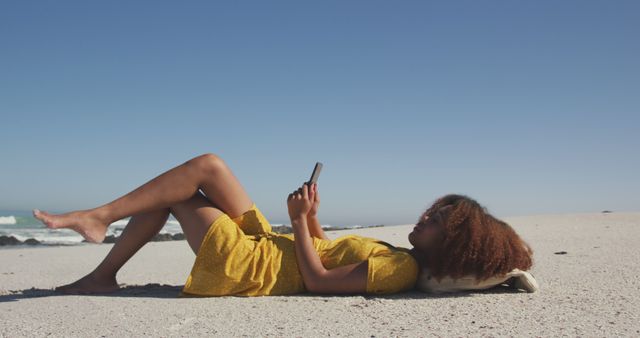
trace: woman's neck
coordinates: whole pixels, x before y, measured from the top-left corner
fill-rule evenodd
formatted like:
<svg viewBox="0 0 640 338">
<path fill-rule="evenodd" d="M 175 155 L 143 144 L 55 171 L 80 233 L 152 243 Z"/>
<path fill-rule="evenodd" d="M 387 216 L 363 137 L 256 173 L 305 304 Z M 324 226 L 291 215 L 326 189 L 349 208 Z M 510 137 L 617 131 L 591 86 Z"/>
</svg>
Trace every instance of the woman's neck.
<svg viewBox="0 0 640 338">
<path fill-rule="evenodd" d="M 419 265 L 424 266 L 425 266 L 426 260 L 426 256 L 423 252 L 418 250 L 414 247 L 409 250 L 409 252 L 419 264 Z"/>
</svg>

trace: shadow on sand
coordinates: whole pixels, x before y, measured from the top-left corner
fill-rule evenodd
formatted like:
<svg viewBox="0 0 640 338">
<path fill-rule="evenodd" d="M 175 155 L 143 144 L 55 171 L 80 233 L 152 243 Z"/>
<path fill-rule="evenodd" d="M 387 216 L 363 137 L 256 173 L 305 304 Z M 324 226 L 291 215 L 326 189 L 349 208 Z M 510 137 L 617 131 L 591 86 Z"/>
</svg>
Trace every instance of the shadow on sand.
<svg viewBox="0 0 640 338">
<path fill-rule="evenodd" d="M 152 283 L 144 285 L 132 285 L 120 284 L 121 288 L 116 291 L 108 293 L 78 294 L 71 295 L 58 292 L 53 289 L 43 289 L 33 288 L 22 290 L 11 290 L 3 292 L 0 296 L 0 303 L 25 299 L 43 297 L 76 296 L 99 297 L 137 297 L 160 298 L 178 298 L 183 286 L 181 285 L 176 286 L 165 284 Z"/>
<path fill-rule="evenodd" d="M 180 299 L 189 298 L 204 298 L 199 296 L 180 295 L 184 285 L 173 285 L 153 283 L 143 285 L 132 285 L 120 284 L 121 288 L 116 291 L 108 293 L 100 293 L 73 295 L 65 294 L 57 292 L 53 289 L 43 289 L 33 288 L 22 290 L 16 290 L 2 291 L 0 294 L 0 303 L 5 302 L 17 301 L 25 299 L 44 297 L 63 297 L 67 296 L 102 297 L 152 298 Z M 490 294 L 527 293 L 523 290 L 515 289 L 511 286 L 506 284 L 501 284 L 485 290 L 478 290 L 460 291 L 451 293 L 433 294 L 414 290 L 402 293 L 382 295 L 364 294 L 323 294 L 303 293 L 288 295 L 279 295 L 274 297 L 320 297 L 327 298 L 351 296 L 360 296 L 366 299 L 426 299 L 471 297 L 478 295 Z M 254 298 L 245 296 L 221 296 L 224 297 L 231 297 Z"/>
</svg>

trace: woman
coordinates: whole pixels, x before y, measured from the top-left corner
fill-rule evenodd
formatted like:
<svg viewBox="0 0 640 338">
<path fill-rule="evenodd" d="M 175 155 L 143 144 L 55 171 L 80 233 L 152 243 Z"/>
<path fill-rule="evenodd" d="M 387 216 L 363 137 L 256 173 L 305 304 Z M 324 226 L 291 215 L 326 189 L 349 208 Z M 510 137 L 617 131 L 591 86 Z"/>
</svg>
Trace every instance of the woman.
<svg viewBox="0 0 640 338">
<path fill-rule="evenodd" d="M 131 216 L 127 226 L 103 261 L 91 272 L 75 282 L 54 289 L 58 292 L 72 294 L 103 293 L 113 292 L 119 288 L 116 278 L 117 271 L 163 227 L 170 213 L 178 220 L 196 259 L 180 296 L 221 296 L 226 295 L 249 296 L 294 294 L 306 291 L 320 293 L 395 293 L 415 288 L 424 289 L 419 283 L 426 276 L 427 280 L 474 275 L 479 280 L 502 275 L 514 269 L 527 270 L 531 265 L 531 250 L 507 224 L 492 217 L 472 199 L 461 195 L 448 195 L 437 200 L 421 217 L 408 237 L 413 249 L 397 247 L 376 239 L 357 235 L 346 235 L 330 241 L 324 233 L 317 216 L 320 200 L 316 185 L 304 184 L 288 196 L 287 203 L 293 234 L 278 234 L 273 232 L 269 223 L 245 191 L 231 170 L 218 155 L 207 153 L 189 160 L 163 173 L 129 193 L 99 207 L 56 215 L 34 209 L 34 216 L 50 228 L 68 228 L 77 231 L 89 242 L 99 243 L 104 240 L 107 228 L 113 222 Z"/>
</svg>

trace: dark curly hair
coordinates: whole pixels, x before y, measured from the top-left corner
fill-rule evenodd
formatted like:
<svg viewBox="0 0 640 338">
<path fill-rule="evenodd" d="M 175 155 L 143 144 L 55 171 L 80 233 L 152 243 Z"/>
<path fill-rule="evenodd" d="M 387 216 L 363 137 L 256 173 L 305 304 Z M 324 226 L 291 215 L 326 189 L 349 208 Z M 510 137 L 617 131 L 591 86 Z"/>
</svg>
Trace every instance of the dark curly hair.
<svg viewBox="0 0 640 338">
<path fill-rule="evenodd" d="M 497 275 L 502 275 L 516 268 L 527 271 L 533 264 L 533 250 L 525 241 L 521 239 L 511 226 L 488 213 L 485 207 L 481 206 L 477 201 L 465 195 L 455 194 L 448 194 L 437 199 L 427 210 L 424 215 L 430 216 L 443 206 L 451 205 L 451 210 L 444 222 L 444 239 L 424 261 L 431 276 L 440 282 L 444 276 L 448 276 L 454 279 L 464 276 L 474 275 L 477 283 Z"/>
</svg>

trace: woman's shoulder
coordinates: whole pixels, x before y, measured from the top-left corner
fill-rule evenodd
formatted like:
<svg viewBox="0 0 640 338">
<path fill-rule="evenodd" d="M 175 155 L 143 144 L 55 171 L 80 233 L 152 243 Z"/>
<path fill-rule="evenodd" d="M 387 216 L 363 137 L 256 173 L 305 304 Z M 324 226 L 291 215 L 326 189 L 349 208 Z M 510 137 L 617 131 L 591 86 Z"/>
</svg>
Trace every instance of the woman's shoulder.
<svg viewBox="0 0 640 338">
<path fill-rule="evenodd" d="M 416 260 L 408 253 L 402 247 L 397 250 L 390 250 L 373 255 L 368 258 L 368 262 L 367 293 L 393 293 L 410 290 L 414 287 L 420 271 L 420 268 Z"/>
</svg>

